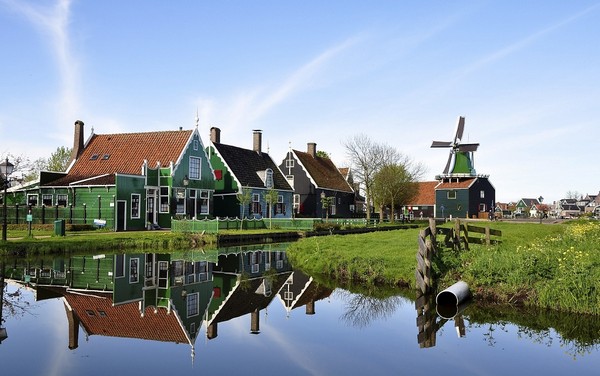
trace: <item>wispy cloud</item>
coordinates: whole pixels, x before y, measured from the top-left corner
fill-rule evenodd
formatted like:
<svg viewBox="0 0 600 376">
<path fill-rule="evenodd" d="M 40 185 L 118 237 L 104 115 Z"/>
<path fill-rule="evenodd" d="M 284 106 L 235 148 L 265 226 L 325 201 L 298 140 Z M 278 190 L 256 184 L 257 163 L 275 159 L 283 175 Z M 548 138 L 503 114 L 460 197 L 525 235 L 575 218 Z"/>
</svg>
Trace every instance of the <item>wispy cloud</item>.
<svg viewBox="0 0 600 376">
<path fill-rule="evenodd" d="M 71 48 L 69 28 L 71 0 L 58 0 L 52 6 L 34 5 L 22 1 L 12 0 L 0 0 L 14 11 L 24 16 L 32 25 L 38 29 L 43 37 L 48 38 L 48 42 L 55 57 L 61 83 L 60 103 L 57 103 L 59 124 L 66 124 L 71 122 L 77 117 L 80 106 L 78 98 L 80 74 L 78 62 L 73 55 Z"/>
<path fill-rule="evenodd" d="M 360 42 L 363 37 L 352 37 L 324 51 L 294 71 L 277 83 L 270 86 L 264 86 L 248 89 L 234 97 L 228 105 L 219 105 L 217 110 L 215 101 L 207 102 L 205 98 L 199 98 L 198 103 L 201 108 L 200 112 L 207 116 L 222 116 L 218 119 L 214 119 L 230 128 L 235 127 L 240 124 L 248 125 L 258 120 L 279 105 L 294 95 L 322 83 L 318 82 L 318 75 L 326 69 L 334 59 Z"/>
<path fill-rule="evenodd" d="M 453 82 L 459 81 L 469 74 L 506 57 L 523 49 L 550 33 L 562 27 L 571 23 L 595 10 L 600 7 L 600 4 L 595 4 L 552 25 L 536 32 L 518 41 L 496 51 L 474 62 L 466 67 L 458 74 L 454 77 Z"/>
</svg>

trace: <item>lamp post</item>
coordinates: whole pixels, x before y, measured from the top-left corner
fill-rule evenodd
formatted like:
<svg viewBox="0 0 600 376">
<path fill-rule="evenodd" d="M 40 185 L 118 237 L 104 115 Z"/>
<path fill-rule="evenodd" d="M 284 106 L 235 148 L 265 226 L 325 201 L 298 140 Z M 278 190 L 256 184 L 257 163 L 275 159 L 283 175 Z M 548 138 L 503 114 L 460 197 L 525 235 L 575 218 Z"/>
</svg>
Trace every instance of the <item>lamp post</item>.
<svg viewBox="0 0 600 376">
<path fill-rule="evenodd" d="M 7 157 L 4 162 L 0 163 L 0 173 L 2 177 L 3 189 L 4 189 L 3 200 L 3 217 L 2 238 L 3 242 L 7 240 L 7 191 L 9 180 L 8 182 L 8 177 L 13 171 L 14 165 L 9 162 Z"/>
<path fill-rule="evenodd" d="M 538 199 L 538 200 L 540 203 L 540 208 L 539 206 L 540 211 L 540 215 L 539 213 L 540 219 L 540 224 L 542 224 L 543 214 L 542 205 L 541 205 L 543 201 L 544 198 L 541 195 Z"/>
</svg>

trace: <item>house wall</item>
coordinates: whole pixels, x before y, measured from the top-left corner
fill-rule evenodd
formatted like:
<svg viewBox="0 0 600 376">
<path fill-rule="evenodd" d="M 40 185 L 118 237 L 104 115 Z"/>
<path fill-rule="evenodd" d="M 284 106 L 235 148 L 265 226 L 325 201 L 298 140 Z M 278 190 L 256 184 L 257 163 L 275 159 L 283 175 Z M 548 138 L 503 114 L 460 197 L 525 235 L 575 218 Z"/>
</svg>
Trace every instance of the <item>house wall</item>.
<svg viewBox="0 0 600 376">
<path fill-rule="evenodd" d="M 436 189 L 435 196 L 436 194 L 436 214 L 438 217 L 442 217 L 448 218 L 449 216 L 461 218 L 467 217 L 469 209 L 468 202 L 469 204 L 469 191 L 466 189 L 456 189 L 452 190 L 444 189 Z M 448 199 L 448 191 L 456 191 L 456 199 Z M 444 210 L 441 209 L 443 205 Z"/>
<path fill-rule="evenodd" d="M 495 202 L 495 190 L 487 178 L 478 178 L 469 189 L 469 218 L 474 216 L 478 217 L 480 212 L 480 205 L 483 204 L 485 205 L 485 212 L 487 213 L 494 206 L 492 206 Z M 484 192 L 484 196 L 482 199 L 481 194 L 482 190 Z M 487 214 L 481 214 L 485 217 Z"/>
<path fill-rule="evenodd" d="M 141 230 L 146 228 L 146 213 L 147 205 L 145 185 L 145 176 L 131 176 L 117 175 L 116 178 L 117 191 L 116 200 L 125 202 L 125 213 L 116 213 L 116 215 L 125 215 L 125 230 Z M 132 218 L 132 194 L 140 194 L 140 200 L 138 204 L 139 213 L 138 218 Z"/>
</svg>

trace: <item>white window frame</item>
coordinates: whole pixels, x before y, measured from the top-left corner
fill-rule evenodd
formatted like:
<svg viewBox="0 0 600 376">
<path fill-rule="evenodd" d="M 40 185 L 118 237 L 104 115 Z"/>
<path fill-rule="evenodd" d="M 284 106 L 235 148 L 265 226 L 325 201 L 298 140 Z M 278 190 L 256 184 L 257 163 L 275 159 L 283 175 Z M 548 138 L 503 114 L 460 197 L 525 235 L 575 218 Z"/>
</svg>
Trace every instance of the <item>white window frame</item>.
<svg viewBox="0 0 600 376">
<path fill-rule="evenodd" d="M 27 194 L 27 205 L 36 206 L 38 206 L 39 202 L 39 195 L 37 194 Z M 30 197 L 35 197 L 35 205 L 30 204 L 31 200 L 30 201 Z"/>
<path fill-rule="evenodd" d="M 274 186 L 274 173 L 272 169 L 268 168 L 265 171 L 265 187 L 268 188 L 273 188 Z"/>
<path fill-rule="evenodd" d="M 486 191 L 482 190 L 480 192 L 480 198 L 483 198 L 481 199 L 485 198 L 485 192 Z"/>
<path fill-rule="evenodd" d="M 176 210 L 176 214 L 185 214 L 186 212 L 186 190 L 182 188 L 176 188 L 175 190 Z"/>
<path fill-rule="evenodd" d="M 198 157 L 193 156 L 189 156 L 189 161 L 188 176 L 190 180 L 200 180 L 201 176 L 201 173 L 202 159 Z"/>
<path fill-rule="evenodd" d="M 207 190 L 200 190 L 199 192 L 199 196 L 198 200 L 200 205 L 200 214 L 205 215 L 210 214 L 210 192 Z M 206 201 L 206 205 L 203 204 L 204 201 Z M 197 204 L 198 206 L 198 201 Z"/>
<path fill-rule="evenodd" d="M 131 194 L 130 203 L 130 218 L 133 219 L 139 219 L 141 216 L 141 194 L 133 193 Z M 134 199 L 134 196 L 137 196 L 137 201 L 137 205 L 134 205 L 136 202 Z M 134 214 L 137 212 L 137 215 Z"/>
<path fill-rule="evenodd" d="M 139 258 L 131 258 L 129 261 L 129 283 L 131 284 L 138 283 L 139 281 Z"/>
<path fill-rule="evenodd" d="M 295 165 L 295 160 L 293 159 L 286 159 L 286 162 L 285 167 L 288 168 L 293 168 Z"/>
<path fill-rule="evenodd" d="M 196 151 L 198 150 L 199 146 L 199 141 L 195 139 L 194 141 L 193 139 L 193 150 Z"/>
<path fill-rule="evenodd" d="M 42 205 L 49 206 L 53 206 L 53 195 L 51 194 L 42 194 Z M 43 202 L 49 197 L 50 199 L 50 205 L 47 205 Z"/>
<path fill-rule="evenodd" d="M 195 293 L 191 293 L 186 296 L 186 304 L 187 318 L 197 316 L 199 315 L 199 294 L 200 293 L 196 292 Z"/>
<path fill-rule="evenodd" d="M 448 191 L 447 192 L 447 199 L 456 199 L 457 195 L 457 194 L 455 190 L 450 190 Z"/>
<path fill-rule="evenodd" d="M 159 188 L 159 213 L 169 213 L 170 211 L 170 191 L 169 187 L 165 186 L 163 186 Z M 166 196 L 166 204 L 163 204 L 163 198 L 165 198 Z M 166 205 L 164 209 L 163 205 Z"/>
<path fill-rule="evenodd" d="M 68 194 L 57 194 L 56 197 L 56 202 L 58 205 L 62 205 L 60 203 L 60 201 L 64 201 L 64 205 L 61 206 L 68 207 Z M 64 198 L 64 200 L 61 200 L 61 198 Z"/>
</svg>

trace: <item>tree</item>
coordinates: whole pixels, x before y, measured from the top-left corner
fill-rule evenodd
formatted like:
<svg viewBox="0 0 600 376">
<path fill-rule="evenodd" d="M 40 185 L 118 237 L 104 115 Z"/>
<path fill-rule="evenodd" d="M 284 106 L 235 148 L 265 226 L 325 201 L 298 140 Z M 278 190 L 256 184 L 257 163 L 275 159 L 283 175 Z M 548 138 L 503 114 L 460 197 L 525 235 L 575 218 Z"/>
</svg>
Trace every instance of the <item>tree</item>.
<svg viewBox="0 0 600 376">
<path fill-rule="evenodd" d="M 62 146 L 57 148 L 55 152 L 52 153 L 48 159 L 46 167 L 48 171 L 64 172 L 68 167 L 68 165 L 71 159 L 71 153 L 72 149 Z"/>
<path fill-rule="evenodd" d="M 265 200 L 268 206 L 268 216 L 270 220 L 269 223 L 269 227 L 271 230 L 272 226 L 272 220 L 271 222 L 272 217 L 273 205 L 277 203 L 278 199 L 278 191 L 273 188 L 270 188 L 264 195 Z"/>
<path fill-rule="evenodd" d="M 327 159 L 331 159 L 329 153 L 326 152 L 321 150 L 319 150 L 316 152 L 316 156 Z"/>
<path fill-rule="evenodd" d="M 240 223 L 240 230 L 243 229 L 243 224 L 245 217 L 245 209 L 247 206 L 251 201 L 251 196 L 252 196 L 250 188 L 242 188 L 241 193 L 236 194 L 236 198 L 238 201 L 242 209 L 241 216 L 242 217 Z"/>
<path fill-rule="evenodd" d="M 404 166 L 405 170 L 410 173 L 414 181 L 420 178 L 426 170 L 421 163 L 415 163 L 409 158 L 400 153 L 392 147 L 385 144 L 372 141 L 369 137 L 363 134 L 359 134 L 352 137 L 344 142 L 346 153 L 356 180 L 364 190 L 367 207 L 367 219 L 370 219 L 371 209 L 373 203 L 373 192 L 374 176 L 383 166 L 396 164 Z"/>
<path fill-rule="evenodd" d="M 418 185 L 415 179 L 409 171 L 407 171 L 406 166 L 401 164 L 384 165 L 374 176 L 373 191 L 374 201 L 378 203 L 381 209 L 389 205 L 391 211 L 390 218 L 393 222 L 395 208 L 405 205 L 417 195 L 418 191 Z M 382 209 L 381 218 L 384 214 Z"/>
<path fill-rule="evenodd" d="M 325 212 L 326 216 L 326 220 L 328 220 L 329 212 L 329 208 L 333 205 L 335 201 L 335 197 L 333 196 L 321 196 L 321 198 L 322 210 Z"/>
</svg>

